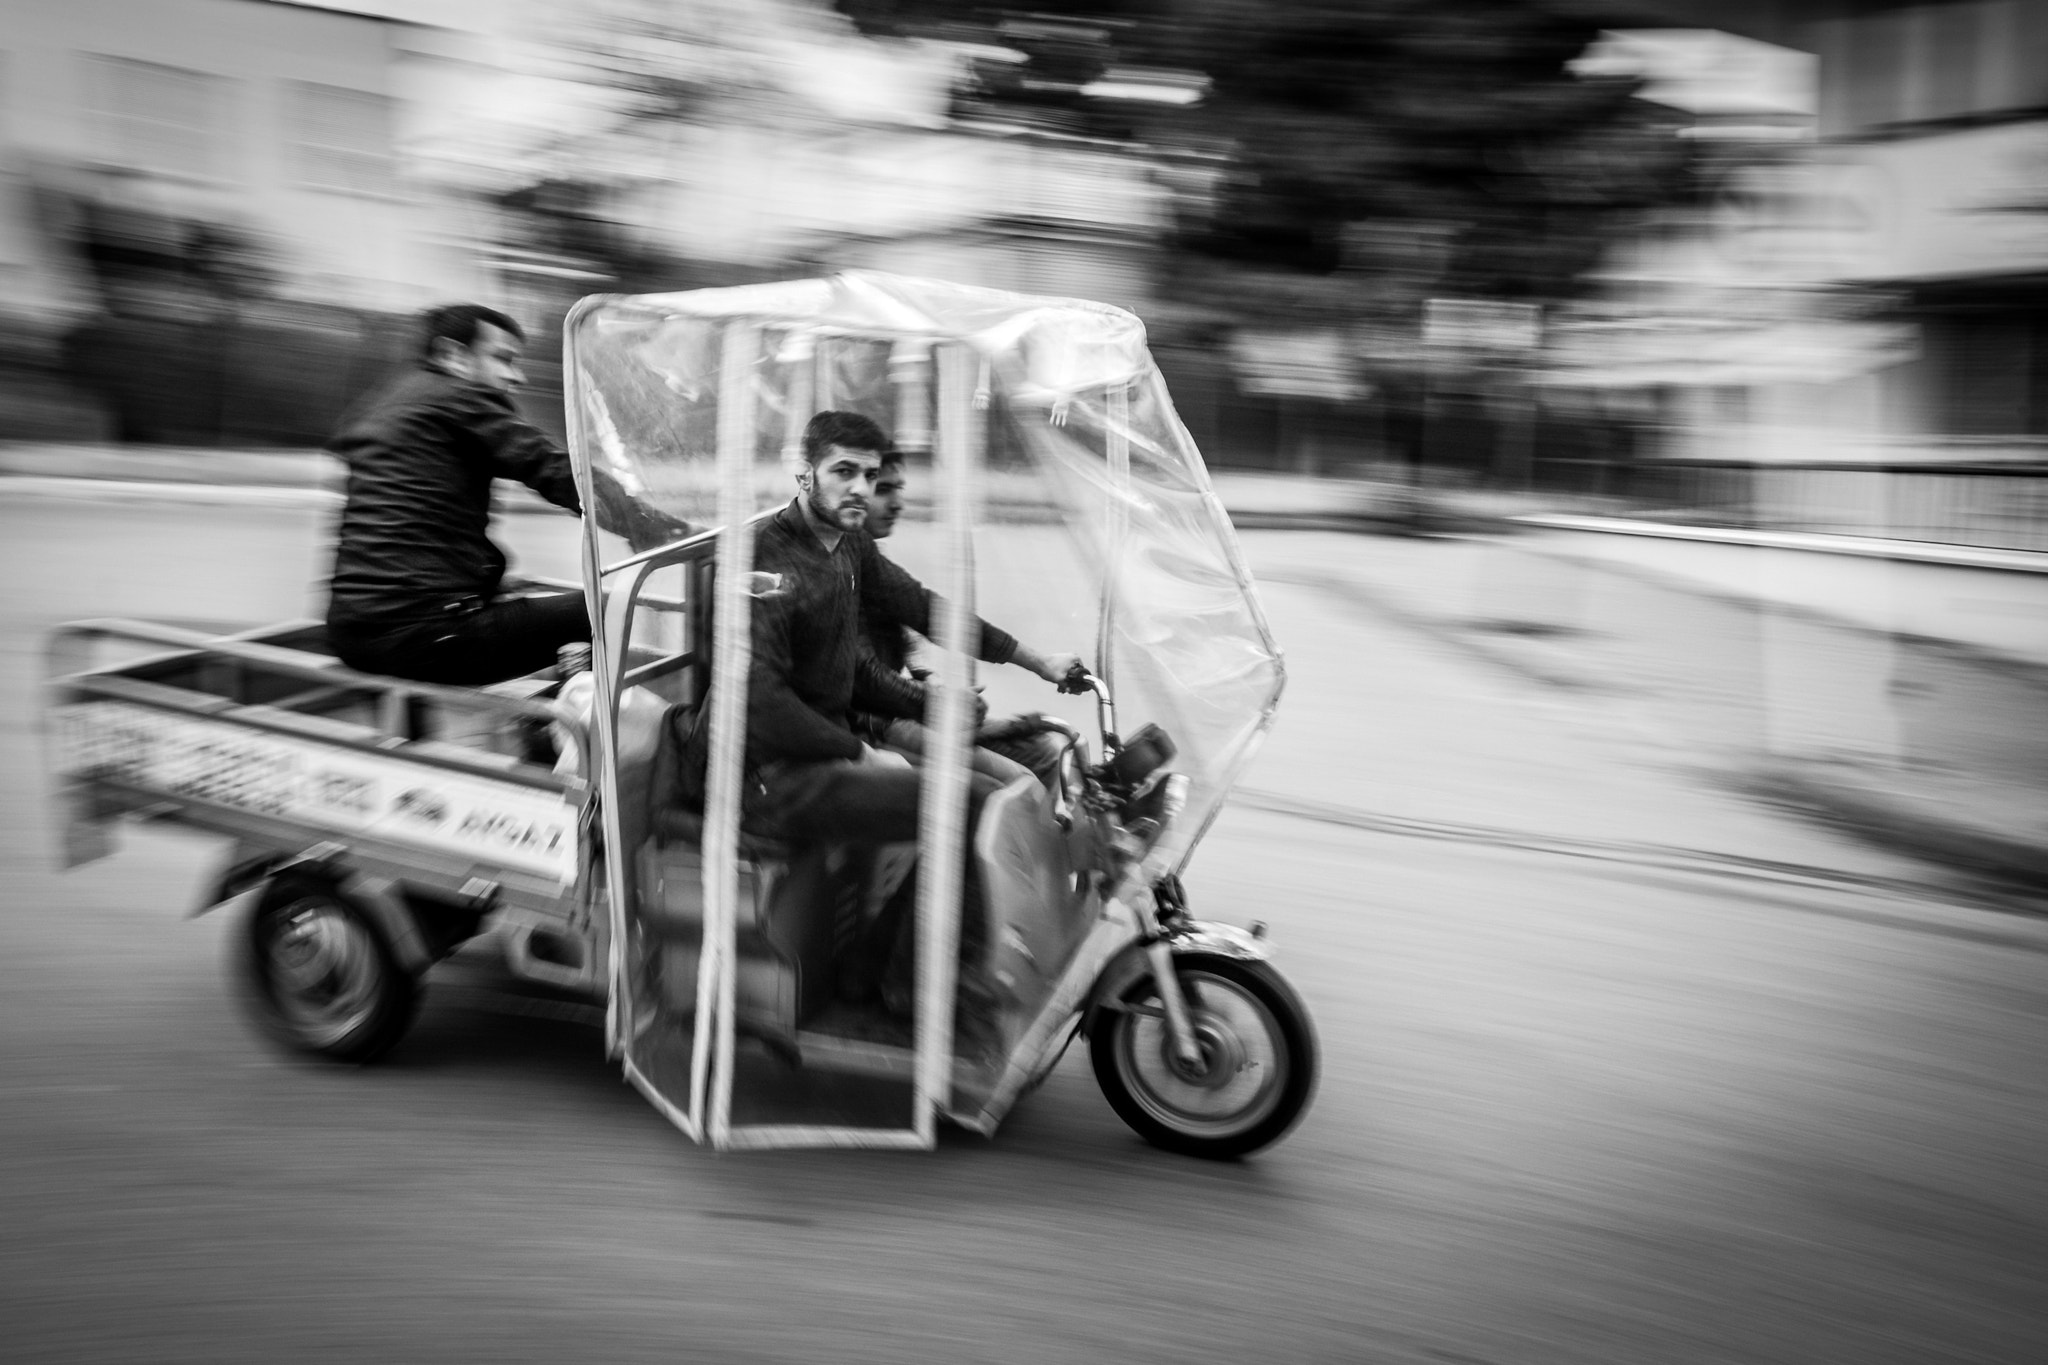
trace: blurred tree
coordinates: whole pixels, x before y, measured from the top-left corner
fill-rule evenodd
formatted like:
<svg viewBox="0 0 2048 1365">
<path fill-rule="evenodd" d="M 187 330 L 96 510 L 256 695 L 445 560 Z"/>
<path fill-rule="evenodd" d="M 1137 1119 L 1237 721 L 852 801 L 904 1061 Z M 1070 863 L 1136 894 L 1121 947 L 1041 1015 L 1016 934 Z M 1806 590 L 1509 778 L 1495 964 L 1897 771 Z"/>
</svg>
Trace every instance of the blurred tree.
<svg viewBox="0 0 2048 1365">
<path fill-rule="evenodd" d="M 822 0 L 585 0 L 537 12 L 516 75 L 544 91 L 553 117 L 493 127 L 482 157 L 501 170 L 486 192 L 507 214 L 515 248 L 552 253 L 610 275 L 619 288 L 687 288 L 753 280 L 774 267 L 687 260 L 647 217 L 644 201 L 657 201 L 680 185 L 726 193 L 741 187 L 691 184 L 693 133 L 718 128 L 771 129 L 795 139 L 868 123 L 941 124 L 949 67 L 944 61 L 900 62 L 904 52 L 861 40 L 851 23 Z"/>
<path fill-rule="evenodd" d="M 980 11 L 985 39 L 1025 58 L 981 62 L 974 98 L 988 105 L 1073 110 L 1076 132 L 1100 132 L 1121 117 L 1131 135 L 1209 163 L 1211 174 L 1184 175 L 1178 226 L 1163 266 L 1165 293 L 1223 321 L 1286 323 L 1411 319 L 1425 296 L 1455 295 L 1539 301 L 1567 296 L 1609 242 L 1641 225 L 1643 211 L 1689 193 L 1688 145 L 1658 108 L 1634 99 L 1636 80 L 1577 77 L 1568 66 L 1614 18 L 1591 0 L 1042 0 L 1031 16 Z M 1209 81 L 1207 97 L 1186 108 L 1104 101 L 1085 92 L 1098 75 L 1118 65 L 1200 71 Z M 842 10 L 871 30 L 959 32 L 961 9 L 942 0 L 839 0 Z"/>
</svg>

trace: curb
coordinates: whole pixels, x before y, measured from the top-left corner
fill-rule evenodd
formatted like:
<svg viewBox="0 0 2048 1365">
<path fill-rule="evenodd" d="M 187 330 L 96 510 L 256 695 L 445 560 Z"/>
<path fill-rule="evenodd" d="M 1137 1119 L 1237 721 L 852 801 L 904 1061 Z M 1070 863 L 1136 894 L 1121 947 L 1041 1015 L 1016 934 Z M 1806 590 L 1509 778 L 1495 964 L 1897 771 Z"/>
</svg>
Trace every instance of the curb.
<svg viewBox="0 0 2048 1365">
<path fill-rule="evenodd" d="M 1888 792 L 1813 776 L 1782 764 L 1748 769 L 1737 777 L 1736 786 L 1745 793 L 1859 837 L 1868 842 L 2036 892 L 2048 892 L 2048 850 L 2035 843 L 1985 831 L 1930 809 L 1927 803 Z"/>
<path fill-rule="evenodd" d="M 339 489 L 281 484 L 244 484 L 158 481 L 112 478 L 0 474 L 0 505 L 15 501 L 66 501 L 139 504 L 262 507 L 320 511 L 338 509 L 344 500 Z M 501 490 L 492 510 L 505 515 L 571 515 L 521 488 Z"/>
<path fill-rule="evenodd" d="M 0 471 L 0 502 L 35 499 L 227 506 L 231 505 L 324 509 L 339 507 L 343 498 L 339 488 L 302 482 L 224 482 L 204 480 L 141 479 L 117 474 L 91 475 L 54 475 Z M 1410 526 L 1359 514 L 1263 509 L 1238 511 L 1225 507 L 1235 529 L 1318 531 L 1368 535 L 1418 534 Z M 509 487 L 499 490 L 494 510 L 501 514 L 567 514 L 521 488 Z M 1019 506 L 997 520 L 1032 522 L 1050 521 L 1040 508 Z"/>
</svg>

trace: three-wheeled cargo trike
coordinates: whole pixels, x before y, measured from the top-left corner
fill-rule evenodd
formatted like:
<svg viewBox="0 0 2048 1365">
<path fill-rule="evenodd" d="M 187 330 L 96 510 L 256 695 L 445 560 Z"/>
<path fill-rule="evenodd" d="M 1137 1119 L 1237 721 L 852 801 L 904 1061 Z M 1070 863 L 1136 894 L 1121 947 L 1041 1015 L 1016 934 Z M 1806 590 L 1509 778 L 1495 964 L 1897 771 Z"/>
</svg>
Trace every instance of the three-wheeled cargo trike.
<svg viewBox="0 0 2048 1365">
<path fill-rule="evenodd" d="M 583 498 L 584 584 L 595 628 L 587 672 L 561 669 L 484 688 L 450 688 L 354 672 L 337 663 L 312 622 L 217 636 L 116 619 L 63 626 L 51 641 L 48 735 L 71 863 L 105 854 L 116 817 L 169 820 L 229 836 L 233 850 L 204 900 L 237 906 L 236 971 L 258 1022 L 288 1047 L 342 1061 L 370 1061 L 400 1040 L 432 965 L 472 940 L 495 940 L 517 977 L 604 1003 L 606 1044 L 629 1080 L 684 1132 L 724 1148 L 818 1145 L 928 1148 L 940 1118 L 986 1134 L 1083 1036 L 1104 1095 L 1136 1133 L 1172 1151 L 1229 1158 L 1267 1146 L 1297 1122 L 1312 1097 L 1319 1059 L 1307 1010 L 1273 965 L 1263 933 L 1192 918 L 1180 873 L 1271 720 L 1284 672 L 1227 519 L 1130 313 L 1096 304 L 855 272 L 826 280 L 582 301 L 564 325 L 569 444 Z M 917 842 L 865 848 L 743 828 L 752 613 L 780 588 L 752 559 L 757 525 L 792 496 L 804 423 L 824 409 L 865 413 L 889 432 L 918 493 L 886 552 L 933 589 Z M 1058 755 L 989 797 L 969 829 L 967 787 L 981 689 Z M 976 614 L 1092 657 L 1059 692 L 1034 692 L 971 661 Z M 836 988 L 847 947 L 905 901 L 902 991 L 861 999 Z M 676 798 L 677 736 L 702 730 L 710 753 L 697 799 Z"/>
</svg>

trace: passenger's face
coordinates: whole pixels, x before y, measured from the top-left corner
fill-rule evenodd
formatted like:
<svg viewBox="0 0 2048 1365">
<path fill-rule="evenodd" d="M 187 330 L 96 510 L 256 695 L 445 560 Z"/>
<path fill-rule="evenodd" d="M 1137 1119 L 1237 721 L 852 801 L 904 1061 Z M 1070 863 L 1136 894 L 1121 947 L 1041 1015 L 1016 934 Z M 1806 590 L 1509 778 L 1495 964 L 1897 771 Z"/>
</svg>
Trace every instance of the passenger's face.
<svg viewBox="0 0 2048 1365">
<path fill-rule="evenodd" d="M 867 521 L 867 529 L 874 538 L 881 539 L 889 536 L 903 508 L 904 470 L 901 463 L 894 463 L 885 467 L 878 473 L 874 486 L 873 500 Z"/>
<path fill-rule="evenodd" d="M 812 514 L 823 524 L 845 531 L 859 530 L 867 522 L 881 460 L 878 452 L 852 449 L 835 445 L 802 476 L 802 487 Z"/>
<path fill-rule="evenodd" d="M 452 341 L 442 340 L 438 354 L 442 370 L 454 376 L 508 394 L 521 383 L 523 378 L 519 365 L 521 342 L 509 332 L 487 322 L 479 322 L 474 340 L 467 348 Z"/>
</svg>

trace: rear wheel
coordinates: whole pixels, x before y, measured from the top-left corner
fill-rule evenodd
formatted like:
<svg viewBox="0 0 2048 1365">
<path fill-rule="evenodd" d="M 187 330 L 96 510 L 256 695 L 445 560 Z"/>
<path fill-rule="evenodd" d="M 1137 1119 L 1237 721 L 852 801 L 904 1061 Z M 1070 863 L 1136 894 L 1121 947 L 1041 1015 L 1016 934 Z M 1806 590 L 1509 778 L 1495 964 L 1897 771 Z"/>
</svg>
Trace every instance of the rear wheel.
<svg viewBox="0 0 2048 1365">
<path fill-rule="evenodd" d="M 1154 982 L 1149 975 L 1134 983 L 1120 1001 L 1107 1005 L 1090 1032 L 1091 1058 L 1099 1084 L 1113 1109 L 1139 1136 L 1164 1149 L 1211 1159 L 1230 1159 L 1253 1152 L 1277 1140 L 1299 1120 L 1314 1092 L 1318 1067 L 1317 1042 L 1305 1008 L 1291 986 L 1267 963 L 1191 953 L 1174 961 L 1202 1058 L 1191 1067 L 1177 1058 Z"/>
<path fill-rule="evenodd" d="M 388 1050 L 408 1029 L 418 1006 L 420 982 L 399 968 L 382 931 L 363 911 L 324 882 L 292 878 L 273 882 L 254 906 L 234 945 L 245 999 L 257 1022 L 269 1036 L 291 1049 L 343 1062 L 366 1063 Z"/>
</svg>

